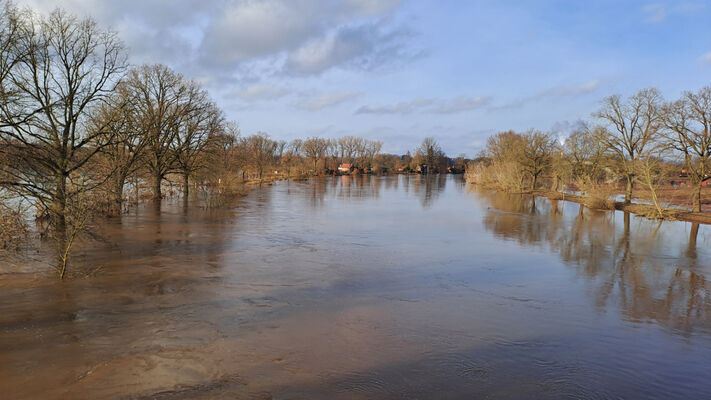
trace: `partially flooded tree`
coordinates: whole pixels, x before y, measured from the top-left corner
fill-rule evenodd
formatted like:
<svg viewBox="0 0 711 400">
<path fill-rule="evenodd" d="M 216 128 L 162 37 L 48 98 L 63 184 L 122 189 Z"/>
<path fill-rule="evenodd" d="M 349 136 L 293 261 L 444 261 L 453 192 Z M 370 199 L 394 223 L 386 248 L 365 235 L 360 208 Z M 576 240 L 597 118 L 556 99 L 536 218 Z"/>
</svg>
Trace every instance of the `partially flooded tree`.
<svg viewBox="0 0 711 400">
<path fill-rule="evenodd" d="M 522 156 L 523 142 L 523 137 L 513 131 L 504 131 L 490 137 L 487 142 L 484 154 L 491 161 L 491 165 L 485 166 L 480 164 L 477 169 L 472 171 L 468 176 L 477 176 L 479 181 L 486 183 L 488 179 L 492 180 L 494 185 L 506 190 L 512 190 L 516 191 L 523 190 L 526 174 L 519 162 Z"/>
<path fill-rule="evenodd" d="M 643 89 L 624 102 L 619 94 L 608 97 L 603 101 L 603 107 L 594 115 L 607 125 L 605 130 L 600 131 L 598 137 L 615 157 L 620 165 L 620 170 L 626 181 L 625 198 L 626 205 L 631 202 L 633 189 L 636 178 L 636 165 L 645 149 L 656 140 L 662 124 L 660 110 L 662 99 L 658 90 L 652 88 Z"/>
<path fill-rule="evenodd" d="M 362 166 L 366 168 L 371 168 L 373 165 L 375 157 L 379 154 L 382 148 L 383 142 L 374 140 L 365 140 L 364 152 L 362 158 L 363 159 Z"/>
<path fill-rule="evenodd" d="M 692 202 L 694 212 L 701 212 L 701 188 L 703 183 L 711 178 L 710 170 L 711 148 L 711 87 L 707 86 L 696 92 L 685 92 L 681 99 L 666 105 L 663 113 L 665 126 L 667 130 L 666 135 L 669 145 L 682 154 L 686 171 L 693 186 Z"/>
<path fill-rule="evenodd" d="M 241 176 L 239 172 L 245 167 L 244 157 L 242 157 L 242 146 L 240 146 L 239 136 L 240 132 L 236 124 L 227 122 L 224 127 L 208 141 L 204 156 L 206 163 L 210 165 L 205 169 L 205 176 L 210 187 L 215 188 L 218 194 L 236 192 L 239 186 L 242 182 Z"/>
<path fill-rule="evenodd" d="M 535 190 L 539 179 L 542 174 L 550 169 L 552 162 L 552 158 L 553 142 L 550 136 L 544 133 L 537 131 L 530 131 L 522 136 L 522 146 L 520 151 L 520 155 L 519 163 L 523 169 L 531 178 L 531 190 Z"/>
<path fill-rule="evenodd" d="M 263 132 L 259 132 L 244 139 L 245 148 L 250 165 L 253 167 L 260 181 L 263 179 L 264 170 L 274 162 L 278 143 L 270 138 L 269 135 Z"/>
<path fill-rule="evenodd" d="M 584 177 L 588 177 L 596 181 L 601 178 L 603 169 L 603 163 L 607 149 L 605 143 L 599 139 L 601 135 L 605 135 L 604 128 L 597 126 L 590 127 L 586 126 L 584 129 L 578 130 L 572 133 L 565 141 L 564 150 L 567 167 L 573 179 Z"/>
<path fill-rule="evenodd" d="M 288 143 L 284 155 L 283 153 L 282 162 L 287 168 L 287 177 L 291 177 L 293 169 L 298 162 L 300 161 L 301 157 L 303 144 L 303 140 L 299 139 L 295 139 Z"/>
<path fill-rule="evenodd" d="M 641 156 L 637 167 L 641 182 L 649 191 L 652 202 L 655 209 L 654 213 L 648 216 L 655 218 L 663 218 L 664 214 L 664 210 L 661 204 L 658 194 L 658 188 L 661 186 L 664 179 L 668 174 L 668 164 L 664 163 L 663 160 L 668 149 L 667 145 L 661 144 L 654 146 L 650 146 Z"/>
<path fill-rule="evenodd" d="M 111 174 L 106 186 L 108 197 L 107 201 L 108 205 L 107 210 L 108 215 L 117 215 L 122 212 L 124 200 L 124 189 L 127 179 L 141 167 L 139 162 L 144 154 L 148 136 L 143 134 L 140 128 L 139 112 L 134 101 L 125 85 L 119 85 L 114 93 L 98 110 L 92 118 L 92 123 L 98 126 L 106 126 L 102 136 L 108 136 L 98 138 L 100 142 L 104 141 L 108 144 L 102 147 L 99 165 L 105 168 L 105 173 Z"/>
<path fill-rule="evenodd" d="M 126 88 L 136 104 L 138 124 L 138 128 L 146 138 L 146 142 L 144 163 L 153 180 L 153 199 L 162 199 L 161 185 L 166 175 L 175 168 L 177 154 L 172 146 L 179 132 L 180 122 L 184 115 L 184 103 L 187 90 L 182 76 L 163 65 L 143 65 L 131 71 L 126 82 Z"/>
<path fill-rule="evenodd" d="M 210 139 L 221 133 L 224 127 L 225 121 L 222 111 L 209 99 L 208 93 L 194 82 L 190 82 L 185 85 L 185 101 L 180 106 L 180 114 L 176 125 L 177 132 L 172 143 L 175 159 L 175 167 L 183 177 L 183 196 L 187 199 L 189 192 L 189 177 L 203 167 L 206 160 L 203 154 L 207 147 Z"/>
<path fill-rule="evenodd" d="M 302 150 L 305 156 L 310 159 L 313 164 L 313 169 L 314 173 L 318 174 L 317 168 L 318 162 L 326 156 L 330 144 L 328 140 L 323 138 L 313 137 L 304 141 L 302 145 Z"/>
<path fill-rule="evenodd" d="M 97 126 L 89 123 L 91 114 L 115 88 L 125 68 L 125 57 L 122 45 L 114 33 L 100 30 L 92 19 L 79 19 L 60 10 L 56 10 L 47 17 L 26 14 L 19 22 L 16 43 L 1 57 L 14 59 L 3 72 L 0 93 L 11 98 L 0 103 L 0 145 L 5 156 L 11 159 L 4 167 L 2 184 L 10 187 L 22 195 L 34 199 L 50 217 L 53 235 L 57 245 L 57 265 L 60 277 L 64 277 L 75 226 L 71 226 L 71 214 L 80 196 L 107 179 L 83 168 L 104 147 L 113 140 L 105 126 Z"/>
<path fill-rule="evenodd" d="M 423 163 L 427 166 L 428 173 L 437 171 L 441 163 L 442 158 L 445 156 L 439 144 L 433 137 L 426 137 L 417 149 L 415 153 L 420 155 Z"/>
<path fill-rule="evenodd" d="M 11 85 L 3 83 L 9 80 L 9 75 L 21 58 L 22 52 L 19 46 L 19 40 L 21 25 L 21 15 L 17 8 L 10 2 L 0 0 L 0 99 L 0 104 L 4 104 L 14 100 L 13 98 L 14 92 Z M 0 128 L 4 124 L 0 121 Z"/>
</svg>

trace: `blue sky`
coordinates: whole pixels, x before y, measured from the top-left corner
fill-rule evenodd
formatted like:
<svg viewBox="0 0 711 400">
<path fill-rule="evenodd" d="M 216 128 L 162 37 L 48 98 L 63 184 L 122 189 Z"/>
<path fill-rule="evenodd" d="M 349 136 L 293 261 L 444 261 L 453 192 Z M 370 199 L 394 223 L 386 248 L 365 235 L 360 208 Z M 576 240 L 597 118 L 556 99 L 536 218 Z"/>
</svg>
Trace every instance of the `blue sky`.
<svg viewBox="0 0 711 400">
<path fill-rule="evenodd" d="M 711 2 L 655 1 L 561 1 L 289 0 L 121 0 L 22 0 L 17 3 L 44 12 L 59 6 L 77 14 L 93 16 L 102 26 L 116 30 L 129 48 L 132 63 L 165 63 L 192 79 L 201 80 L 230 119 L 237 121 L 243 136 L 263 130 L 274 138 L 288 140 L 298 137 L 355 135 L 384 141 L 384 151 L 402 153 L 414 148 L 426 135 L 436 137 L 450 156 L 464 153 L 474 157 L 490 134 L 507 129 L 524 130 L 532 128 L 563 133 L 579 120 L 589 120 L 603 97 L 616 93 L 628 95 L 644 87 L 658 87 L 669 100 L 686 90 L 694 90 L 711 83 Z"/>
</svg>

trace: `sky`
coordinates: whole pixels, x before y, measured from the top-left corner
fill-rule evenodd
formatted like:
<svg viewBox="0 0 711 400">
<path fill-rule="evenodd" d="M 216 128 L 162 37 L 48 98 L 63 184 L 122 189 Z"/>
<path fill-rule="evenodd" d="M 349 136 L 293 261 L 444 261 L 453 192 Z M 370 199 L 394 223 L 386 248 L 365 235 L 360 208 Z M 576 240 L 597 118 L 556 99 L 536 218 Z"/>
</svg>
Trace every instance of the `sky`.
<svg viewBox="0 0 711 400">
<path fill-rule="evenodd" d="M 500 131 L 537 129 L 563 136 L 581 121 L 591 121 L 603 98 L 613 94 L 628 96 L 643 88 L 657 87 L 668 100 L 711 83 L 711 2 L 607 0 L 470 1 L 460 0 L 121 0 L 16 0 L 16 4 L 47 13 L 58 6 L 80 16 L 92 16 L 103 28 L 117 31 L 129 50 L 129 59 L 132 64 L 163 63 L 204 85 L 229 118 L 237 123 L 243 136 L 264 131 L 277 140 L 311 137 L 359 136 L 384 141 L 384 152 L 402 154 L 415 148 L 427 135 L 436 138 L 449 156 L 476 156 L 490 135 Z"/>
</svg>

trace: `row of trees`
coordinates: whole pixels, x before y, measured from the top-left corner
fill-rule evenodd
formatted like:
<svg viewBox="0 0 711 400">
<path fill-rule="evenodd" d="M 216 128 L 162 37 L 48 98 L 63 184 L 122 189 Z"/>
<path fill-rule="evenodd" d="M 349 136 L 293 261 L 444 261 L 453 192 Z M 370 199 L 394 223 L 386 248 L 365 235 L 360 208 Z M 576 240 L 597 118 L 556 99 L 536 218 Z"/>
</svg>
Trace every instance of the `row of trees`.
<svg viewBox="0 0 711 400">
<path fill-rule="evenodd" d="M 703 182 L 711 179 L 709 172 L 711 153 L 711 87 L 705 87 L 695 92 L 686 92 L 677 100 L 665 102 L 657 89 L 644 89 L 626 99 L 618 95 L 607 97 L 598 111 L 593 114 L 594 120 L 585 124 L 566 138 L 534 130 L 523 133 L 510 131 L 498 133 L 488 139 L 481 163 L 472 166 L 467 174 L 469 181 L 494 184 L 509 190 L 538 189 L 542 175 L 550 178 L 550 190 L 560 190 L 562 184 L 572 184 L 579 189 L 604 184 L 624 183 L 625 203 L 631 203 L 636 184 L 641 182 L 651 189 L 663 179 L 671 177 L 671 171 L 677 174 L 683 168 L 692 188 L 692 205 L 694 211 L 701 211 L 701 190 Z"/>
</svg>

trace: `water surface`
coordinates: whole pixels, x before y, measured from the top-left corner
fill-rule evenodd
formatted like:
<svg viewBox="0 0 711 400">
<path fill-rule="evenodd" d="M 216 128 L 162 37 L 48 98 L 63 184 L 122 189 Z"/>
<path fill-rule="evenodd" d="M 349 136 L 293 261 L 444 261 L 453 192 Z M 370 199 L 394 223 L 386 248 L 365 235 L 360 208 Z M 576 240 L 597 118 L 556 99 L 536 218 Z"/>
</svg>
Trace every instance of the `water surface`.
<svg viewBox="0 0 711 400">
<path fill-rule="evenodd" d="M 455 177 L 396 176 L 392 177 L 345 177 L 303 182 L 281 182 L 252 191 L 247 197 L 217 208 L 200 200 L 165 202 L 160 209 L 148 206 L 104 225 L 101 240 L 79 249 L 76 262 L 96 269 L 94 276 L 59 282 L 42 274 L 17 273 L 37 269 L 29 263 L 0 275 L 0 393 L 2 398 L 232 399 L 541 398 L 626 398 L 693 399 L 711 397 L 711 232 L 710 227 L 678 222 L 661 223 L 619 213 L 584 210 L 577 204 L 476 190 Z"/>
</svg>

